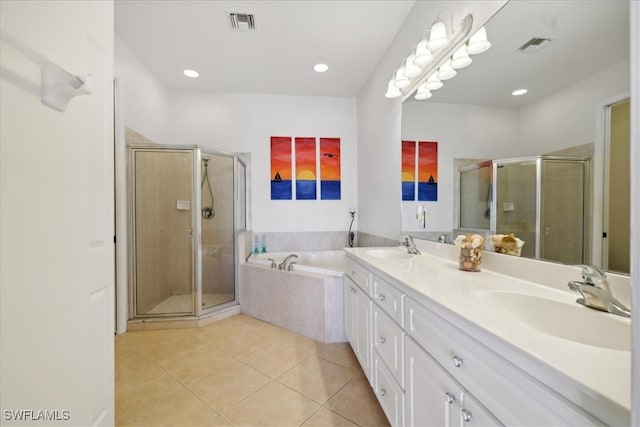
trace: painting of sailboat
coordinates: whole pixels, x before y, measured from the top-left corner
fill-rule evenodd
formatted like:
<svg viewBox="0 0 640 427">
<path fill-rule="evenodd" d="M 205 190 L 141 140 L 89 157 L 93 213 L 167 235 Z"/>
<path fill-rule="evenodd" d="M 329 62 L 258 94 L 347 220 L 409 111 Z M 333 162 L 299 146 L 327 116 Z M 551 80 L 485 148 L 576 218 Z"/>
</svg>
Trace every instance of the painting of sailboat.
<svg viewBox="0 0 640 427">
<path fill-rule="evenodd" d="M 437 161 L 438 151 L 437 142 L 420 141 L 418 144 L 418 190 L 417 201 L 437 201 L 437 174 L 438 170 L 437 165 Z"/>
<path fill-rule="evenodd" d="M 292 200 L 292 141 L 291 137 L 271 137 L 271 200 Z"/>
</svg>

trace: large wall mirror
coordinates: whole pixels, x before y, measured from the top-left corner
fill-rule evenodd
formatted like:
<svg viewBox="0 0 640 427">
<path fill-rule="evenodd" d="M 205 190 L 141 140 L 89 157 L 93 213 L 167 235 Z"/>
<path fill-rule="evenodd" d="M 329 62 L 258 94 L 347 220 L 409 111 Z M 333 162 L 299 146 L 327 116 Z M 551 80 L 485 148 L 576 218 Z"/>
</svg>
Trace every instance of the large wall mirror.
<svg viewBox="0 0 640 427">
<path fill-rule="evenodd" d="M 541 232 L 550 234 L 557 230 L 566 232 L 558 241 L 574 247 L 577 241 L 584 255 L 580 261 L 601 266 L 610 271 L 629 273 L 629 88 L 629 2 L 593 1 L 588 2 L 511 0 L 485 25 L 492 46 L 487 52 L 473 57 L 473 64 L 461 70 L 428 100 L 418 101 L 410 97 L 403 103 L 402 140 L 438 142 L 438 200 L 434 202 L 402 201 L 402 231 L 411 235 L 432 240 L 444 236 L 451 237 L 460 228 L 459 170 L 484 162 L 502 161 L 526 164 L 536 157 L 557 158 L 569 157 L 588 159 L 583 192 L 577 185 L 574 190 L 564 179 L 561 195 L 550 203 L 551 210 L 564 215 L 566 221 L 584 221 L 585 234 L 579 236 L 560 223 L 551 227 L 540 224 Z M 562 246 L 543 254 L 531 249 L 536 238 L 524 224 L 515 224 L 512 231 L 522 235 L 530 248 L 521 255 L 550 261 L 576 263 L 562 258 Z M 507 199 L 494 207 L 503 216 L 520 211 L 523 217 L 535 216 L 528 204 Z M 488 178 L 476 173 L 479 181 L 486 180 L 477 193 L 479 212 L 484 213 L 493 198 L 486 186 Z M 516 170 L 515 177 L 508 179 L 514 194 L 530 190 L 536 181 L 516 178 L 525 176 Z M 584 193 L 584 210 L 577 213 L 567 211 L 570 194 Z M 518 89 L 528 89 L 525 95 L 513 96 L 512 92 Z M 560 187 L 550 179 L 548 192 Z M 426 212 L 426 219 L 416 219 L 416 212 Z"/>
</svg>

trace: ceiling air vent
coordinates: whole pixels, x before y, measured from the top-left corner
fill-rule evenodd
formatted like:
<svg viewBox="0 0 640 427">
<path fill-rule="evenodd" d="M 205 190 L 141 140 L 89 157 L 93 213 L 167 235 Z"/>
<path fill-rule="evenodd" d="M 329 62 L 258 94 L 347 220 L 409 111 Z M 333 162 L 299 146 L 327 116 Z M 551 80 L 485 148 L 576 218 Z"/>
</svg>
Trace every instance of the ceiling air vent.
<svg viewBox="0 0 640 427">
<path fill-rule="evenodd" d="M 536 53 L 545 46 L 551 42 L 551 39 L 545 38 L 534 37 L 519 48 L 519 51 L 531 54 Z"/>
<path fill-rule="evenodd" d="M 234 31 L 255 31 L 255 18 L 253 14 L 228 12 L 229 17 L 231 26 Z"/>
</svg>

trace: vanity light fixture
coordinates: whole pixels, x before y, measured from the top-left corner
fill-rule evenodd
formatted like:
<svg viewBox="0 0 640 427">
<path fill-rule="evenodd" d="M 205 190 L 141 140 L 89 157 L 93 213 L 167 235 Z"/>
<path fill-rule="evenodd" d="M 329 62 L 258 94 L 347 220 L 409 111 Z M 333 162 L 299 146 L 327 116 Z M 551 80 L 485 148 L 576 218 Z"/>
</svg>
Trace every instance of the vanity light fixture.
<svg viewBox="0 0 640 427">
<path fill-rule="evenodd" d="M 526 94 L 529 91 L 526 89 L 519 89 L 512 92 L 513 97 L 514 96 L 518 96 Z"/>
<path fill-rule="evenodd" d="M 443 86 L 442 81 L 453 78 L 457 73 L 456 69 L 461 69 L 470 65 L 472 61 L 469 55 L 484 52 L 492 45 L 487 39 L 486 31 L 483 27 L 470 37 L 473 21 L 473 17 L 470 13 L 464 17 L 457 26 L 453 27 L 453 17 L 451 17 L 451 27 L 447 26 L 441 17 L 442 13 L 439 13 L 435 23 L 425 32 L 406 58 L 402 62 L 389 81 L 385 97 L 390 98 L 406 97 L 416 90 L 416 99 L 427 99 L 432 96 L 431 91 L 439 89 Z M 443 11 L 450 15 L 450 11 Z"/>
<path fill-rule="evenodd" d="M 319 73 L 321 73 L 326 72 L 328 69 L 329 68 L 327 64 L 321 63 L 317 63 L 319 64 L 314 65 L 313 70 Z"/>
<path fill-rule="evenodd" d="M 184 75 L 190 78 L 195 78 L 199 77 L 199 73 L 197 71 L 189 69 L 182 70 Z"/>
</svg>

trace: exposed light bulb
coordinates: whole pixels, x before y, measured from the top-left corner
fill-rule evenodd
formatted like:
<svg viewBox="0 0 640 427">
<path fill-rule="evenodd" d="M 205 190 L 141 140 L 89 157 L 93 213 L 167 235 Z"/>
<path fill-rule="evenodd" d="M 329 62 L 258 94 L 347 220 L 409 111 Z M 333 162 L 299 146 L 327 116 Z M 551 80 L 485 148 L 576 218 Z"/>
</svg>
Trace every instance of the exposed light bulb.
<svg viewBox="0 0 640 427">
<path fill-rule="evenodd" d="M 314 65 L 313 70 L 320 73 L 326 72 L 328 69 L 329 68 L 327 64 L 321 63 L 317 63 L 319 64 Z"/>
<path fill-rule="evenodd" d="M 513 97 L 514 96 L 518 96 L 526 94 L 529 91 L 526 89 L 519 89 L 512 92 Z"/>
<path fill-rule="evenodd" d="M 414 61 L 415 55 L 411 54 L 406 60 L 404 64 L 405 69 L 404 74 L 407 78 L 411 79 L 417 76 L 421 73 L 422 69 L 420 66 L 416 65 Z"/>
<path fill-rule="evenodd" d="M 406 87 L 410 85 L 410 81 L 406 76 L 404 72 L 405 72 L 405 67 L 401 66 L 396 72 L 394 79 L 394 86 L 400 89 L 406 88 Z"/>
<path fill-rule="evenodd" d="M 385 97 L 391 99 L 400 97 L 402 94 L 401 90 L 394 85 L 395 80 L 393 78 L 389 81 L 388 85 L 387 90 L 385 94 Z"/>
</svg>

